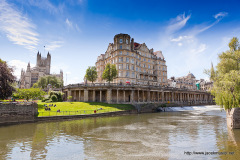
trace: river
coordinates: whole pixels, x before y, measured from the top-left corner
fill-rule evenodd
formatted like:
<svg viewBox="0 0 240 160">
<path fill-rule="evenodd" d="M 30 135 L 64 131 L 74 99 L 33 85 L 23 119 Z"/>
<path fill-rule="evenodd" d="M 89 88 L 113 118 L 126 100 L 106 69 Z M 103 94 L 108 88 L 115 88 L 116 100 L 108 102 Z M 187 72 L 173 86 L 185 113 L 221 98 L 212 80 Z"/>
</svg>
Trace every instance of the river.
<svg viewBox="0 0 240 160">
<path fill-rule="evenodd" d="M 119 116 L 111 117 L 93 118 L 54 122 L 46 122 L 32 123 L 8 126 L 0 127 L 0 159 L 21 159 L 25 160 L 32 159 L 66 160 L 75 159 L 167 159 L 240 159 L 240 130 L 231 130 L 226 127 L 226 112 L 220 110 L 219 106 L 202 106 L 200 107 L 191 107 L 175 108 L 173 112 L 166 112 L 130 115 Z"/>
</svg>

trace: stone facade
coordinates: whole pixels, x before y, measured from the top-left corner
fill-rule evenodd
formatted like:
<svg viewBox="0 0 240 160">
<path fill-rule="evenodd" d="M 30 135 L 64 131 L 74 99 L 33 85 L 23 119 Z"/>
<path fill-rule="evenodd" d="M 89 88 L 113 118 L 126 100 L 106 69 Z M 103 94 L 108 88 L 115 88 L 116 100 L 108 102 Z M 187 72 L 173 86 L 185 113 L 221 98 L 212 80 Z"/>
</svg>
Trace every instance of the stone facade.
<svg viewBox="0 0 240 160">
<path fill-rule="evenodd" d="M 194 90 L 198 89 L 196 87 L 196 83 L 197 81 L 195 77 L 192 73 L 188 72 L 190 73 L 186 76 L 180 77 L 172 77 L 169 79 L 168 80 L 168 86 L 176 88 L 181 88 Z"/>
<path fill-rule="evenodd" d="M 38 52 L 37 55 L 37 59 L 36 66 L 32 68 L 30 67 L 30 63 L 28 63 L 27 69 L 25 72 L 22 68 L 20 82 L 20 88 L 30 88 L 34 85 L 33 84 L 37 82 L 39 78 L 48 75 L 55 76 L 63 80 L 63 72 L 64 71 L 60 70 L 60 74 L 50 74 L 51 62 L 51 56 L 48 51 L 47 58 L 41 56 L 41 53 Z"/>
<path fill-rule="evenodd" d="M 167 69 L 166 62 L 161 51 L 154 52 L 153 49 L 148 49 L 145 43 L 141 44 L 135 42 L 133 38 L 132 38 L 127 34 L 117 34 L 114 38 L 114 43 L 110 43 L 105 54 L 101 54 L 97 59 L 96 66 L 98 77 L 96 83 L 105 83 L 106 81 L 102 79 L 102 74 L 107 63 L 114 64 L 116 65 L 118 72 L 118 77 L 112 82 L 124 84 L 129 81 L 132 84 L 147 84 L 151 85 L 162 86 L 167 85 Z"/>
<path fill-rule="evenodd" d="M 201 79 L 197 82 L 200 83 L 200 90 L 206 91 L 210 91 L 213 86 L 213 81 Z"/>
<path fill-rule="evenodd" d="M 158 103 L 173 103 L 181 105 L 208 104 L 213 104 L 213 96 L 209 92 L 203 91 L 194 90 L 190 90 L 183 88 L 178 88 L 166 87 L 151 85 L 135 85 L 131 84 L 131 85 L 110 84 L 101 83 L 103 84 L 77 84 L 65 86 L 63 89 L 64 94 L 64 98 L 66 101 L 68 96 L 73 96 L 73 101 L 96 102 L 118 103 L 133 104 Z"/>
</svg>

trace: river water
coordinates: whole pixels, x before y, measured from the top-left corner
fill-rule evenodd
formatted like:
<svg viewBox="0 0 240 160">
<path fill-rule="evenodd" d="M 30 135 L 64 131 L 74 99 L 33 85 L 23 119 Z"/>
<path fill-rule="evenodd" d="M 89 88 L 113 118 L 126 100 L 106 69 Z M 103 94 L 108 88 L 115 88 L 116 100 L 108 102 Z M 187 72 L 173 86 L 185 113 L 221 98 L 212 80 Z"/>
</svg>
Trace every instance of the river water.
<svg viewBox="0 0 240 160">
<path fill-rule="evenodd" d="M 130 115 L 110 117 L 92 118 L 76 120 L 53 122 L 47 122 L 23 124 L 10 126 L 0 127 L 0 159 L 24 159 L 22 160 L 35 159 L 63 160 L 78 159 L 170 159 L 240 159 L 240 130 L 231 130 L 226 127 L 226 112 L 220 110 L 219 106 L 202 106 L 200 107 L 191 107 L 175 108 L 173 112 L 150 113 L 146 114 Z"/>
</svg>

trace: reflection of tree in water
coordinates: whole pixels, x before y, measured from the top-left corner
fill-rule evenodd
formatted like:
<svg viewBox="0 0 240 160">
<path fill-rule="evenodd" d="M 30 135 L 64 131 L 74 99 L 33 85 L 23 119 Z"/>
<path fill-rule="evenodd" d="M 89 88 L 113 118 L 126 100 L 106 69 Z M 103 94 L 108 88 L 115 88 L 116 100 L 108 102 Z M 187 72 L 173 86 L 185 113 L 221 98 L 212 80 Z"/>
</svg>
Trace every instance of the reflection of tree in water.
<svg viewBox="0 0 240 160">
<path fill-rule="evenodd" d="M 221 134 L 219 134 L 217 138 L 218 141 L 217 145 L 219 149 L 219 152 L 228 152 L 228 154 L 227 155 L 223 155 L 219 156 L 220 158 L 224 160 L 235 159 L 240 159 L 240 130 L 238 129 L 230 130 L 232 129 L 228 128 L 227 129 L 222 131 Z M 234 154 L 229 154 L 229 152 L 234 152 Z"/>
<path fill-rule="evenodd" d="M 3 127 L 0 128 L 0 159 L 9 159 L 7 156 L 8 154 L 12 152 L 12 148 L 16 145 L 20 146 L 20 151 L 25 153 L 28 143 L 24 143 L 30 141 L 35 131 L 35 124 L 24 124 L 22 125 L 15 125 L 11 126 Z"/>
</svg>

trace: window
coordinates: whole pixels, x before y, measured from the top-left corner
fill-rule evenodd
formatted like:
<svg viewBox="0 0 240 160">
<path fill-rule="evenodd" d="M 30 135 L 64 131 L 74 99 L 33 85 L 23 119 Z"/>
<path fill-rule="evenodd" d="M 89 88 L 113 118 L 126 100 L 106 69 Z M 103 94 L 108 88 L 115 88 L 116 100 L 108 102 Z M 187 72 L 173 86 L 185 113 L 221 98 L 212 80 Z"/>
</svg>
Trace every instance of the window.
<svg viewBox="0 0 240 160">
<path fill-rule="evenodd" d="M 126 39 L 126 44 L 128 44 L 128 39 Z"/>
<path fill-rule="evenodd" d="M 136 71 L 138 71 L 138 67 L 136 67 Z"/>
<path fill-rule="evenodd" d="M 119 54 L 122 55 L 122 51 L 120 51 Z"/>
<path fill-rule="evenodd" d="M 138 61 L 136 61 L 136 65 L 138 65 Z"/>
<path fill-rule="evenodd" d="M 126 72 L 126 77 L 129 77 L 129 71 Z"/>
<path fill-rule="evenodd" d="M 119 42 L 122 43 L 122 39 L 119 39 Z"/>
<path fill-rule="evenodd" d="M 134 57 L 134 53 L 132 53 L 132 57 Z"/>
<path fill-rule="evenodd" d="M 135 72 L 132 72 L 132 78 L 135 78 Z"/>
<path fill-rule="evenodd" d="M 129 49 L 129 46 L 126 46 L 126 49 Z"/>
<path fill-rule="evenodd" d="M 129 58 L 127 56 L 126 58 L 126 62 L 129 62 Z"/>
<path fill-rule="evenodd" d="M 149 70 L 151 67 L 149 64 L 148 66 Z"/>
<path fill-rule="evenodd" d="M 134 65 L 131 65 L 131 69 L 134 70 Z"/>
<path fill-rule="evenodd" d="M 150 62 L 150 59 L 148 59 L 148 62 Z"/>
<path fill-rule="evenodd" d="M 163 81 L 164 83 L 164 79 L 163 77 Z"/>
<path fill-rule="evenodd" d="M 129 70 L 129 64 L 126 64 L 126 69 Z"/>
<path fill-rule="evenodd" d="M 146 61 L 145 57 L 143 60 L 144 61 Z"/>
<path fill-rule="evenodd" d="M 119 48 L 122 49 L 122 45 L 121 44 Z"/>
<path fill-rule="evenodd" d="M 134 64 L 134 59 L 132 57 L 131 62 L 132 63 Z"/>
<path fill-rule="evenodd" d="M 127 52 L 127 55 L 129 55 L 129 52 Z"/>
<path fill-rule="evenodd" d="M 145 64 L 143 64 L 144 69 L 145 68 Z"/>
<path fill-rule="evenodd" d="M 119 57 L 119 62 L 123 62 L 123 57 Z"/>
<path fill-rule="evenodd" d="M 119 71 L 119 77 L 122 77 L 122 71 Z"/>
<path fill-rule="evenodd" d="M 122 70 L 123 68 L 123 64 L 119 64 L 119 70 Z"/>
</svg>

